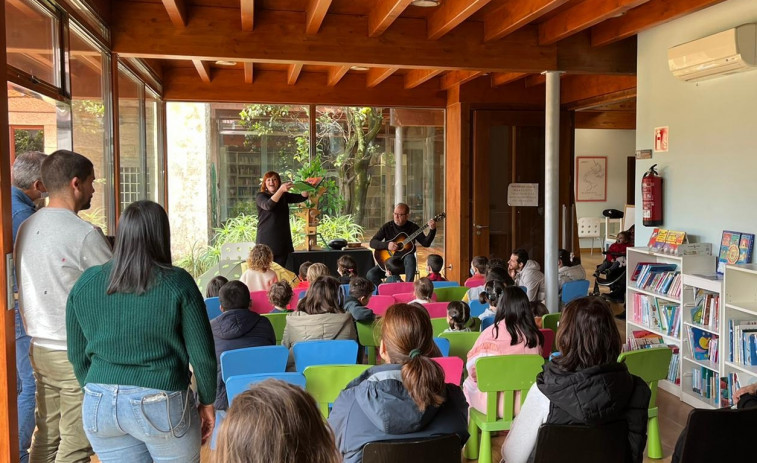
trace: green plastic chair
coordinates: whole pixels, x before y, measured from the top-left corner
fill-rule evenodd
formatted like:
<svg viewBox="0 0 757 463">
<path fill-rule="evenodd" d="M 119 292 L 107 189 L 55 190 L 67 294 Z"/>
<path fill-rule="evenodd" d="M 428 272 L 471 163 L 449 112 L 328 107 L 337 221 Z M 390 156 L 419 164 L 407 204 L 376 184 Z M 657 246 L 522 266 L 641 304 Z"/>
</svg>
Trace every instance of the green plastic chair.
<svg viewBox="0 0 757 463">
<path fill-rule="evenodd" d="M 455 332 L 441 333 L 439 337 L 448 339 L 450 342 L 450 356 L 456 356 L 462 359 L 464 363 L 467 362 L 467 357 L 468 353 L 474 345 L 481 332 L 473 332 Z"/>
<path fill-rule="evenodd" d="M 481 331 L 481 321 L 482 320 L 477 317 L 471 317 L 466 325 L 467 327 L 471 329 L 471 331 Z"/>
<path fill-rule="evenodd" d="M 469 288 L 462 286 L 463 287 L 457 286 L 459 287 L 445 287 L 435 288 L 434 291 L 437 297 L 437 302 L 445 302 L 458 301 L 463 299 Z"/>
<path fill-rule="evenodd" d="M 358 322 L 356 323 L 359 343 L 365 347 L 368 357 L 368 365 L 376 365 L 377 350 L 380 343 L 381 333 L 377 323 L 375 321 L 371 323 Z"/>
<path fill-rule="evenodd" d="M 557 335 L 558 326 L 561 316 L 561 312 L 557 313 L 552 313 L 542 316 L 542 327 L 546 329 L 551 329 Z M 556 342 L 554 342 L 552 346 L 552 352 L 556 352 L 557 350 Z"/>
<path fill-rule="evenodd" d="M 667 378 L 672 355 L 672 351 L 668 348 L 652 348 L 621 353 L 617 362 L 624 362 L 631 374 L 638 376 L 647 383 L 651 391 L 650 402 L 648 413 L 647 444 L 647 454 L 650 459 L 661 459 L 663 456 L 658 418 L 658 408 L 656 404 L 658 381 Z"/>
<path fill-rule="evenodd" d="M 277 345 L 281 345 L 283 337 L 284 330 L 286 325 L 286 321 L 287 313 L 268 313 L 266 314 L 261 314 L 261 316 L 268 318 L 272 325 L 275 335 Z"/>
<path fill-rule="evenodd" d="M 431 318 L 431 322 L 432 326 L 433 334 L 434 337 L 439 337 L 439 335 L 449 328 L 449 325 L 446 318 Z"/>
<path fill-rule="evenodd" d="M 486 414 L 474 408 L 469 409 L 469 430 L 470 437 L 465 448 L 464 456 L 468 459 L 478 459 L 478 463 L 491 463 L 491 433 L 510 429 L 514 418 L 514 409 L 515 393 L 520 391 L 520 404 L 522 405 L 530 388 L 534 384 L 537 374 L 542 371 L 544 360 L 540 355 L 532 354 L 523 355 L 508 355 L 485 357 L 479 358 L 476 362 L 477 384 L 479 390 L 487 394 L 487 401 Z M 504 396 L 504 404 L 503 417 L 498 419 L 498 397 L 501 392 Z M 478 432 L 480 428 L 481 433 L 480 446 Z"/>
<path fill-rule="evenodd" d="M 306 380 L 306 389 L 315 399 L 324 418 L 328 418 L 330 412 L 329 405 L 333 403 L 348 383 L 372 366 L 370 365 L 315 365 L 305 368 L 304 373 Z"/>
</svg>

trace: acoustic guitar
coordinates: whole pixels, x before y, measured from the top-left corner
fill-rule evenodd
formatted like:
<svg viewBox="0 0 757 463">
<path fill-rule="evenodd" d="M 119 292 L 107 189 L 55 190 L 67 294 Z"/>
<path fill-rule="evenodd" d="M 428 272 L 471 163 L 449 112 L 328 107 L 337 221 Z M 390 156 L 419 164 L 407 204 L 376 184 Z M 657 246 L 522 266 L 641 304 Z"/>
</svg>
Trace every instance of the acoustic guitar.
<svg viewBox="0 0 757 463">
<path fill-rule="evenodd" d="M 400 233 L 391 240 L 385 242 L 389 243 L 392 242 L 396 243 L 398 247 L 394 252 L 387 249 L 374 250 L 374 258 L 377 264 L 382 270 L 386 271 L 386 267 L 385 264 L 388 259 L 395 256 L 401 258 L 415 251 L 414 239 L 424 232 L 429 227 L 427 222 L 426 224 L 408 236 L 406 233 Z M 446 212 L 442 212 L 431 219 L 437 222 L 443 220 L 446 216 Z"/>
</svg>

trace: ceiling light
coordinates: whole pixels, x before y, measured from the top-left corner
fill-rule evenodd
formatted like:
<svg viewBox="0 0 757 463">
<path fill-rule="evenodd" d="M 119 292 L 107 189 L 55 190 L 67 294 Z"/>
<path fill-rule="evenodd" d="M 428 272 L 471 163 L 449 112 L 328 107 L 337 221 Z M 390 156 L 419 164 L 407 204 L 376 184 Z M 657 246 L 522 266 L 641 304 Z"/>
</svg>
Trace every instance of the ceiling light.
<svg viewBox="0 0 757 463">
<path fill-rule="evenodd" d="M 420 7 L 434 7 L 439 6 L 441 0 L 413 0 L 412 5 Z"/>
<path fill-rule="evenodd" d="M 233 66 L 237 65 L 237 62 L 236 61 L 218 60 L 214 62 L 216 63 L 214 64 L 221 66 Z"/>
<path fill-rule="evenodd" d="M 356 71 L 368 71 L 369 69 L 369 67 L 357 65 L 354 65 L 350 67 L 351 70 Z"/>
</svg>

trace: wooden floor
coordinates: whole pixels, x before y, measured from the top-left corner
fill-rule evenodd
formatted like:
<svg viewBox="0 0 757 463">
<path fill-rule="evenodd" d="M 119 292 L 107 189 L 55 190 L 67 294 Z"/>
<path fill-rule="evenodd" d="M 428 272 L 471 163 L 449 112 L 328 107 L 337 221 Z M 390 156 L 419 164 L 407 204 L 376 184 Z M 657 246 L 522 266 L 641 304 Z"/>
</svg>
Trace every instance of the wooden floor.
<svg viewBox="0 0 757 463">
<path fill-rule="evenodd" d="M 649 459 L 645 454 L 644 462 L 670 462 L 675 443 L 686 422 L 688 415 L 692 408 L 667 392 L 660 390 L 658 393 L 659 425 L 664 457 L 660 460 Z M 582 262 L 593 289 L 594 281 L 592 274 L 596 267 L 603 259 L 603 255 L 597 249 L 592 256 L 587 249 L 582 256 Z M 506 436 L 493 437 L 492 450 L 492 461 L 497 462 L 501 460 L 500 448 Z M 212 453 L 207 445 L 202 448 L 201 455 L 201 463 L 212 463 Z M 625 322 L 618 319 L 617 324 L 621 335 L 625 340 Z M 421 271 L 425 271 L 425 259 L 419 256 L 418 260 Z M 622 304 L 613 305 L 613 310 L 617 313 L 622 312 L 623 308 Z M 93 456 L 92 462 L 100 462 L 97 458 Z M 466 463 L 476 460 L 461 459 Z"/>
</svg>

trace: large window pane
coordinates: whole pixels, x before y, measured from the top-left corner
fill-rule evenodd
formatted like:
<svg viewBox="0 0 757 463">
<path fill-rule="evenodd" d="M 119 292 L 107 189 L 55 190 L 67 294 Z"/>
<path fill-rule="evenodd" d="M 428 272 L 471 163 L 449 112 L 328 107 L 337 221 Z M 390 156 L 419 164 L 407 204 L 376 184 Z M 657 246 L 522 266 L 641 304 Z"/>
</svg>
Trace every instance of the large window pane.
<svg viewBox="0 0 757 463">
<path fill-rule="evenodd" d="M 160 130 L 161 110 L 161 105 L 158 96 L 151 91 L 147 90 L 145 97 L 145 124 L 146 146 L 146 198 L 157 202 L 164 205 L 164 189 L 162 145 Z"/>
<path fill-rule="evenodd" d="M 29 0 L 5 1 L 6 15 L 6 33 L 7 63 L 35 77 L 56 87 L 60 87 L 62 71 L 60 60 L 60 24 L 56 16 L 46 9 Z"/>
<path fill-rule="evenodd" d="M 109 224 L 113 224 L 113 203 L 112 199 L 113 183 L 111 164 L 111 150 L 106 105 L 103 71 L 109 69 L 108 55 L 89 42 L 81 32 L 72 28 L 70 39 L 70 60 L 72 96 L 73 142 L 74 150 L 90 159 L 94 163 L 96 173 L 95 190 L 91 207 L 88 211 L 83 212 L 87 220 L 101 227 L 107 233 Z"/>
<path fill-rule="evenodd" d="M 11 152 L 17 155 L 29 150 L 40 150 L 48 154 L 58 149 L 71 149 L 71 113 L 67 104 L 49 98 L 30 90 L 8 82 L 9 125 L 13 133 L 11 141 Z"/>
<path fill-rule="evenodd" d="M 144 188 L 144 172 L 143 159 L 140 155 L 141 151 L 141 132 L 140 97 L 142 90 L 142 85 L 132 77 L 130 73 L 119 67 L 118 85 L 119 137 L 119 156 L 120 198 L 121 210 L 125 209 L 129 204 L 145 197 Z"/>
</svg>

